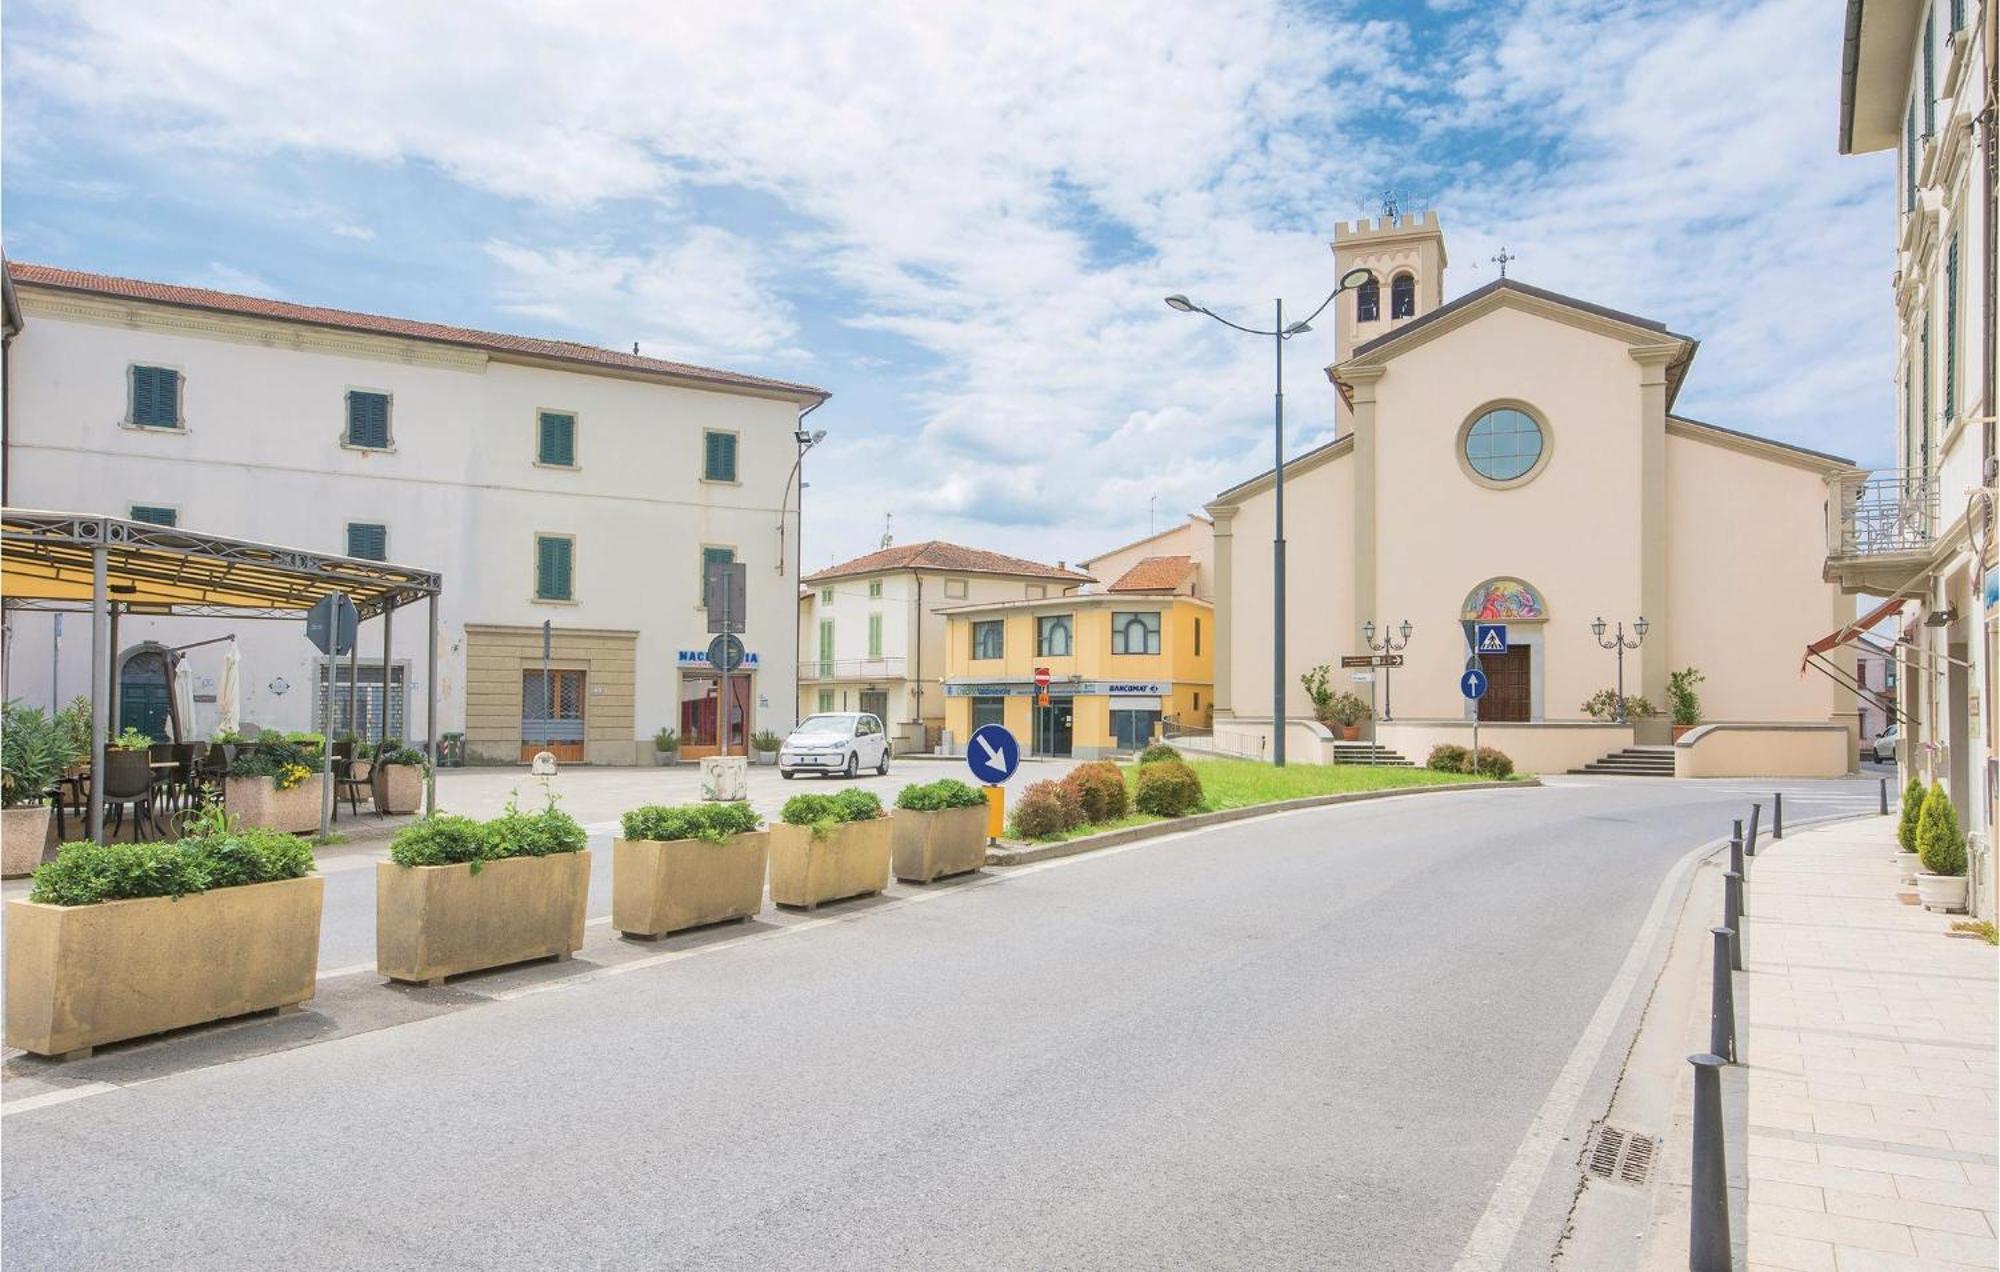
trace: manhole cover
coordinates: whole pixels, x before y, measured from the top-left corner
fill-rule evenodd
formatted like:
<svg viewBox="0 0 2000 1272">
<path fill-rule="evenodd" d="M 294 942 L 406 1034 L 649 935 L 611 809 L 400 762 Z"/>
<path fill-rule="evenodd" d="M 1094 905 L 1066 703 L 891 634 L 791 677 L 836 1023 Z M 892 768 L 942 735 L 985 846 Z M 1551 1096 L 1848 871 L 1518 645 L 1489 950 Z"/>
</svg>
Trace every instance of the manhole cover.
<svg viewBox="0 0 2000 1272">
<path fill-rule="evenodd" d="M 1585 1172 L 1593 1178 L 1634 1185 L 1644 1185 L 1647 1181 L 1658 1141 L 1652 1137 L 1603 1124 L 1597 1130 L 1585 1155 Z"/>
</svg>

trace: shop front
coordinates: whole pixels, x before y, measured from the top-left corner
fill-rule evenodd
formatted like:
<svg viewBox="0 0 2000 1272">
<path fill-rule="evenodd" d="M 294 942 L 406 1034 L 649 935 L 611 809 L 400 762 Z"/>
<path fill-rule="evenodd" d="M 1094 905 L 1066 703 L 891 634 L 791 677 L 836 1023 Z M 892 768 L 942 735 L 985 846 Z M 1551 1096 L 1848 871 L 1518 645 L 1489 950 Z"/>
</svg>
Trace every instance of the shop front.
<svg viewBox="0 0 2000 1272">
<path fill-rule="evenodd" d="M 743 668 L 725 677 L 710 663 L 705 650 L 681 650 L 678 655 L 679 685 L 678 731 L 682 758 L 692 760 L 725 753 L 736 755 L 747 755 L 754 715 L 757 654 L 747 653 Z"/>
</svg>

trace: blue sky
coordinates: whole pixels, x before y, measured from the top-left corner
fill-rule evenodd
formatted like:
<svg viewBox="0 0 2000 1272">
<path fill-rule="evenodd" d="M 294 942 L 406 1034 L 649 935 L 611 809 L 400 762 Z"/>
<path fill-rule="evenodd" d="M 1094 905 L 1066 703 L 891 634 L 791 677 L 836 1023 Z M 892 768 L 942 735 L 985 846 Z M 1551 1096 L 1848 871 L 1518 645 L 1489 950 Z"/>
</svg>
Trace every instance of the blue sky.
<svg viewBox="0 0 2000 1272">
<path fill-rule="evenodd" d="M 1703 342 L 1680 412 L 1869 461 L 1885 459 L 1893 422 L 1892 175 L 1887 158 L 1835 154 L 1841 7 L 1826 0 L 1523 0 L 1284 4 L 1249 0 L 852 7 L 491 3 L 468 25 L 463 5 L 353 1 L 340 5 L 14 1 L 5 25 L 6 251 L 15 258 L 475 326 L 578 339 L 817 383 L 836 394 L 814 420 L 831 434 L 811 465 L 809 565 L 872 549 L 893 509 L 897 539 L 938 538 L 1073 561 L 1177 517 L 1267 462 L 1269 347 L 1164 309 L 1160 296 L 1184 291 L 1220 310 L 1261 319 L 1275 294 L 1309 307 L 1332 285 L 1332 224 L 1376 211 L 1384 188 L 1438 212 L 1449 236 L 1451 296 L 1491 281 L 1500 244 L 1519 256 L 1513 277 L 1663 320 Z M 1289 445 L 1308 446 L 1331 433 L 1331 323 L 1288 355 Z"/>
</svg>

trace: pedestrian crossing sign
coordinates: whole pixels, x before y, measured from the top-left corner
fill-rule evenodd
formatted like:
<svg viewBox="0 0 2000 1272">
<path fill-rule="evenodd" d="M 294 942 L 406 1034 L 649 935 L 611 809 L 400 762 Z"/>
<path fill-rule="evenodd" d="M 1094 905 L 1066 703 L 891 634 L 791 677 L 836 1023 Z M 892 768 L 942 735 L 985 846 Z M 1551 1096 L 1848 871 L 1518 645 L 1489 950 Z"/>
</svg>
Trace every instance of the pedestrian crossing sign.
<svg viewBox="0 0 2000 1272">
<path fill-rule="evenodd" d="M 1507 629 L 1505 624 L 1478 624 L 1476 627 L 1474 649 L 1477 654 L 1505 654 L 1508 649 Z"/>
</svg>

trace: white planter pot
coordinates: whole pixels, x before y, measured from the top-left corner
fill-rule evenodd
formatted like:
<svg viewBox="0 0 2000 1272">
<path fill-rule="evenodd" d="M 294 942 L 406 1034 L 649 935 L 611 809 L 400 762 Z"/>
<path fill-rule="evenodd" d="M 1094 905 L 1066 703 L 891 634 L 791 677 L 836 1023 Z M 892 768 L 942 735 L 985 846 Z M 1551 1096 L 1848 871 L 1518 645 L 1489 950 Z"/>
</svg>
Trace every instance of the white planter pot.
<svg viewBox="0 0 2000 1272">
<path fill-rule="evenodd" d="M 1914 885 L 1921 867 L 1919 854 L 1912 852 L 1899 852 L 1895 855 L 1900 882 L 1905 885 Z"/>
<path fill-rule="evenodd" d="M 0 813 L 0 856 L 4 856 L 4 876 L 14 878 L 29 874 L 41 864 L 53 811 L 48 805 L 9 808 Z"/>
<path fill-rule="evenodd" d="M 678 750 L 662 751 L 656 749 L 653 753 L 653 765 L 663 767 L 677 765 L 679 758 Z"/>
<path fill-rule="evenodd" d="M 756 761 L 759 766 L 775 766 L 778 761 L 779 751 L 757 751 L 756 756 Z"/>
<path fill-rule="evenodd" d="M 1949 876 L 1919 873 L 1917 877 L 1919 900 L 1925 909 L 1933 912 L 1962 913 L 1966 907 L 1968 879 L 1965 875 Z"/>
</svg>

